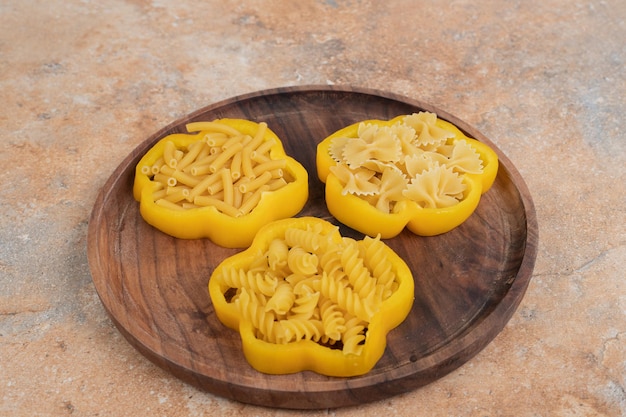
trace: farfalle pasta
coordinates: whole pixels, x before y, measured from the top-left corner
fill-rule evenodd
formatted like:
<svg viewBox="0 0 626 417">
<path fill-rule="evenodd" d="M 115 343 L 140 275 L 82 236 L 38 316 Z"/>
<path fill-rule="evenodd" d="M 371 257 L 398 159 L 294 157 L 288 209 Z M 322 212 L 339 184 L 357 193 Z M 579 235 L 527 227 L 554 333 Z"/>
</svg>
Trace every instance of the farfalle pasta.
<svg viewBox="0 0 626 417">
<path fill-rule="evenodd" d="M 394 237 L 406 226 L 416 234 L 431 235 L 443 233 L 456 227 L 468 218 L 477 206 L 480 195 L 490 188 L 497 174 L 498 156 L 486 145 L 465 135 L 453 125 L 438 118 L 436 114 L 427 111 L 397 117 L 389 121 L 369 120 L 346 127 L 326 138 L 318 145 L 317 158 L 318 177 L 326 184 L 326 200 L 330 213 L 345 224 L 371 236 L 379 234 L 386 238 Z M 454 213 L 449 212 L 455 207 Z"/>
<path fill-rule="evenodd" d="M 378 209 L 387 213 L 392 212 L 395 204 L 405 199 L 416 201 L 422 207 L 427 208 L 450 207 L 453 198 L 457 202 L 462 199 L 465 186 L 462 182 L 460 173 L 470 172 L 478 175 L 484 171 L 479 153 L 463 140 L 448 144 L 448 140 L 454 138 L 454 133 L 436 125 L 437 117 L 432 113 L 422 112 L 406 116 L 389 126 L 381 126 L 371 123 L 363 122 L 358 125 L 357 138 L 335 137 L 330 146 L 332 158 L 338 163 L 330 169 L 344 185 L 343 193 L 377 197 L 368 199 Z M 411 196 L 427 194 L 431 197 L 413 200 Z M 454 193 L 446 187 L 450 183 Z"/>
<path fill-rule="evenodd" d="M 304 217 L 276 221 L 262 228 L 250 248 L 223 261 L 212 274 L 209 283 L 209 293 L 219 319 L 226 325 L 240 331 L 246 357 L 253 367 L 266 373 L 289 373 L 309 369 L 326 375 L 347 376 L 368 372 L 384 351 L 386 333 L 403 321 L 410 309 L 413 299 L 413 282 L 411 273 L 403 260 L 378 238 L 367 237 L 360 241 L 341 236 L 336 226 L 318 218 Z M 272 359 L 283 352 L 279 365 Z"/>
</svg>

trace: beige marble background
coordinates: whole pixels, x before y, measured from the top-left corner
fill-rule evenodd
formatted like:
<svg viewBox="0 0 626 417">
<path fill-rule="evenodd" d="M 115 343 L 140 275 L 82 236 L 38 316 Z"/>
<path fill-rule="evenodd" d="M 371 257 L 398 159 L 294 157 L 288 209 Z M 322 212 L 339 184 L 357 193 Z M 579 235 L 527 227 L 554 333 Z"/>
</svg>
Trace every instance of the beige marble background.
<svg viewBox="0 0 626 417">
<path fill-rule="evenodd" d="M 126 342 L 108 319 L 92 284 L 86 253 L 87 221 L 98 190 L 125 156 L 148 135 L 189 112 L 222 99 L 266 88 L 308 84 L 336 84 L 375 88 L 414 97 L 448 111 L 478 128 L 512 160 L 528 184 L 536 205 L 540 232 L 539 251 L 535 271 L 525 299 L 505 330 L 469 363 L 429 386 L 384 401 L 358 407 L 301 413 L 310 416 L 562 416 L 626 416 L 626 185 L 626 3 L 622 0 L 474 0 L 430 1 L 398 0 L 199 1 L 139 0 L 0 0 L 0 335 L 0 416 L 284 416 L 290 412 L 235 403 L 191 388 L 150 363 Z"/>
</svg>

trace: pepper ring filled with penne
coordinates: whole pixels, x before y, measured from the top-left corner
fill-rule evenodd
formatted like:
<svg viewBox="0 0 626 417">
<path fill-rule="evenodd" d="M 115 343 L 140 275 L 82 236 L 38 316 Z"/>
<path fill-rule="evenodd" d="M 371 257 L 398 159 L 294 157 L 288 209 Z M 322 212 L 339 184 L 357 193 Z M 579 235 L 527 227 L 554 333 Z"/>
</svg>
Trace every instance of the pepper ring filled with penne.
<svg viewBox="0 0 626 417">
<path fill-rule="evenodd" d="M 220 246 L 236 248 L 249 246 L 259 228 L 272 221 L 293 216 L 301 210 L 308 198 L 308 174 L 304 167 L 286 154 L 281 141 L 265 122 L 258 123 L 241 119 L 221 119 L 212 121 L 193 122 L 186 125 L 188 133 L 171 134 L 158 141 L 141 159 L 136 167 L 133 191 L 135 199 L 140 202 L 140 212 L 145 221 L 163 232 L 175 237 L 188 239 L 208 238 Z"/>
</svg>

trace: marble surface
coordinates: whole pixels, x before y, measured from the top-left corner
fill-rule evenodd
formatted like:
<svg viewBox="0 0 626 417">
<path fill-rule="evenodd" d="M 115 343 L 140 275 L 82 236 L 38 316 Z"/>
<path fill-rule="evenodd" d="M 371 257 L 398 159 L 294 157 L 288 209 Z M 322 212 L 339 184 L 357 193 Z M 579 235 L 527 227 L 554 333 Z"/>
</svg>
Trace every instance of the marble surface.
<svg viewBox="0 0 626 417">
<path fill-rule="evenodd" d="M 356 407 L 306 412 L 302 415 L 477 416 L 626 416 L 626 285 L 623 267 L 626 262 L 626 71 L 626 3 L 622 0 L 591 1 L 569 0 L 459 0 L 434 2 L 353 0 L 252 1 L 84 0 L 0 0 L 0 163 L 0 415 L 31 416 L 209 416 L 282 416 L 290 412 L 237 403 L 194 389 L 147 361 L 123 339 L 106 315 L 91 281 L 86 249 L 88 219 L 99 189 L 126 155 L 148 135 L 189 112 L 222 99 L 267 88 L 311 84 L 348 85 L 373 88 L 417 98 L 448 111 L 479 129 L 511 159 L 526 181 L 535 202 L 539 226 L 539 251 L 533 277 L 523 302 L 503 332 L 477 356 L 456 371 L 423 388 L 376 403 Z"/>
</svg>

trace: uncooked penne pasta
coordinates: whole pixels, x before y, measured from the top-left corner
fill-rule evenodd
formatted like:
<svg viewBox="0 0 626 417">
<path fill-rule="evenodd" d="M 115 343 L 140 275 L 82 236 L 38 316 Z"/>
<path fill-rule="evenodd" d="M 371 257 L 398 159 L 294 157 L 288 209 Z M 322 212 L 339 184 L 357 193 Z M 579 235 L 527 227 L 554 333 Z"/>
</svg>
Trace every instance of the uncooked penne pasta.
<svg viewBox="0 0 626 417">
<path fill-rule="evenodd" d="M 239 190 L 244 194 L 250 191 L 253 191 L 269 182 L 272 178 L 271 172 L 265 171 L 259 176 L 252 180 L 244 182 L 238 186 Z"/>
<path fill-rule="evenodd" d="M 221 154 L 219 154 L 217 158 L 210 164 L 211 170 L 214 173 L 224 166 L 227 161 L 236 153 L 242 150 L 243 147 L 241 143 L 236 143 L 231 146 L 225 150 L 223 150 Z"/>
<path fill-rule="evenodd" d="M 282 159 L 276 160 L 270 160 L 257 165 L 253 169 L 254 175 L 259 175 L 264 172 L 271 171 L 275 169 L 283 169 L 286 165 L 286 160 Z"/>
<path fill-rule="evenodd" d="M 204 143 L 200 141 L 193 143 L 188 146 L 188 151 L 180 160 L 177 165 L 178 170 L 183 170 L 190 164 L 197 159 L 198 155 L 204 146 Z"/>
<path fill-rule="evenodd" d="M 211 196 L 198 196 L 194 198 L 194 204 L 202 207 L 213 206 L 218 210 L 224 213 L 233 217 L 237 217 L 239 215 L 239 211 L 234 207 L 227 204 L 222 200 L 215 198 Z"/>
<path fill-rule="evenodd" d="M 182 171 L 175 170 L 168 166 L 164 165 L 161 170 L 161 174 L 162 173 L 176 179 L 176 181 L 188 186 L 193 187 L 201 181 L 199 179 Z"/>
<path fill-rule="evenodd" d="M 177 189 L 176 189 L 170 193 L 166 191 L 166 196 L 163 198 L 166 200 L 175 203 L 179 202 L 186 199 L 189 194 L 189 189 L 187 188 L 181 187 L 177 187 Z M 170 188 L 174 188 L 176 187 L 172 187 Z"/>
<path fill-rule="evenodd" d="M 244 176 L 248 178 L 253 179 L 255 176 L 252 166 L 252 161 L 250 156 L 252 152 L 252 150 L 251 149 L 246 147 L 242 151 L 242 167 L 241 165 L 242 171 Z"/>
<path fill-rule="evenodd" d="M 203 138 L 203 141 L 210 147 L 217 147 L 222 146 L 224 142 L 228 139 L 228 137 L 225 133 L 219 132 L 215 132 L 211 133 L 207 133 Z"/>
<path fill-rule="evenodd" d="M 234 197 L 233 194 L 233 184 L 230 169 L 226 168 L 221 171 L 221 172 L 224 195 L 223 201 L 228 205 L 233 206 Z"/>
<path fill-rule="evenodd" d="M 158 173 L 159 171 L 160 173 L 160 169 L 164 164 L 164 159 L 165 158 L 161 157 L 151 166 L 151 172 L 153 175 Z"/>
<path fill-rule="evenodd" d="M 275 140 L 271 139 L 264 142 L 252 152 L 251 156 L 254 160 L 255 155 L 263 155 L 270 151 L 271 147 L 275 145 L 276 144 Z"/>
<path fill-rule="evenodd" d="M 268 191 L 269 187 L 266 185 L 260 187 L 253 192 L 251 196 L 244 200 L 238 210 L 238 217 L 249 213 L 253 208 L 257 206 L 261 198 L 263 192 Z"/>
<path fill-rule="evenodd" d="M 250 213 L 258 204 L 263 192 L 277 190 L 291 182 L 284 170 L 288 162 L 284 159 L 271 159 L 269 154 L 271 147 L 277 143 L 274 139 L 264 140 L 268 125 L 264 122 L 259 123 L 257 131 L 253 134 L 243 133 L 228 125 L 217 122 L 194 122 L 187 125 L 188 132 L 200 132 L 198 140 L 178 149 L 173 140 L 167 140 L 164 145 L 163 156 L 152 164 L 141 167 L 140 172 L 144 175 L 148 175 L 156 185 L 153 190 L 153 201 L 163 207 L 179 210 L 188 210 L 210 206 L 227 215 L 235 217 Z"/>
<path fill-rule="evenodd" d="M 172 168 L 175 168 L 178 162 L 175 157 L 176 146 L 175 146 L 174 142 L 170 141 L 166 141 L 164 145 L 164 150 L 163 157 L 166 165 Z"/>
<path fill-rule="evenodd" d="M 155 201 L 155 205 L 156 204 L 162 207 L 167 208 L 174 210 L 185 210 L 182 206 L 167 200 L 163 199 L 160 199 Z"/>
<path fill-rule="evenodd" d="M 263 140 L 263 138 L 267 129 L 267 123 L 263 122 L 259 123 L 259 128 L 255 135 L 252 139 L 246 146 L 247 147 L 252 151 L 256 150 Z"/>
<path fill-rule="evenodd" d="M 214 121 L 212 122 L 203 121 L 201 122 L 194 122 L 186 124 L 186 128 L 188 132 L 199 132 L 204 131 L 224 133 L 231 136 L 239 135 L 241 134 L 237 129 L 225 124 Z"/>
<path fill-rule="evenodd" d="M 275 179 L 267 183 L 268 186 L 270 191 L 273 191 L 281 188 L 288 184 L 287 183 L 287 182 L 283 177 Z"/>
<path fill-rule="evenodd" d="M 208 191 L 208 187 L 214 183 L 218 182 L 222 179 L 220 174 L 212 174 L 206 176 L 195 186 L 192 189 L 189 196 L 192 201 L 196 197 Z"/>
</svg>

